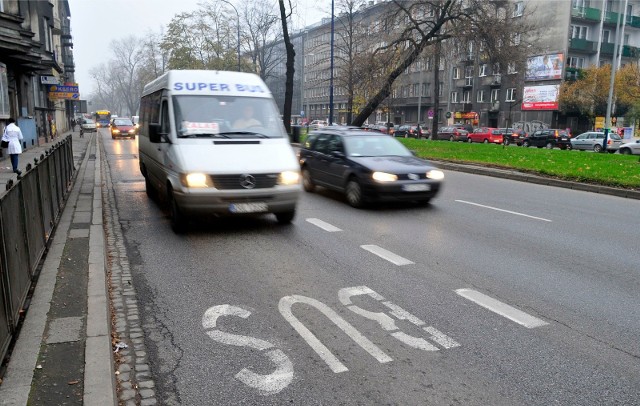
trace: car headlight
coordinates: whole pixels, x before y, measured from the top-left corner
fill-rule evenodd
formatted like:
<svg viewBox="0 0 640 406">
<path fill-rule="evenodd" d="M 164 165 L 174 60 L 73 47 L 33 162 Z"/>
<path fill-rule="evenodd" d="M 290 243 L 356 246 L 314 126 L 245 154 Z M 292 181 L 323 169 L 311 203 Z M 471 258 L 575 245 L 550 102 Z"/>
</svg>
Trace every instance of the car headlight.
<svg viewBox="0 0 640 406">
<path fill-rule="evenodd" d="M 135 133 L 135 129 L 131 129 L 128 131 L 130 134 L 134 134 Z"/>
<path fill-rule="evenodd" d="M 442 171 L 438 170 L 431 170 L 427 172 L 426 175 L 428 179 L 436 180 L 440 180 L 444 179 L 444 174 Z"/>
<path fill-rule="evenodd" d="M 116 129 L 112 129 L 112 132 L 115 133 L 120 133 L 120 130 Z"/>
<path fill-rule="evenodd" d="M 196 188 L 203 188 L 212 186 L 210 179 L 206 174 L 200 173 L 189 173 L 181 177 L 182 183 L 185 187 Z"/>
<path fill-rule="evenodd" d="M 375 172 L 372 174 L 372 178 L 377 181 L 382 182 L 392 182 L 397 180 L 398 179 L 397 175 L 383 172 Z"/>
<path fill-rule="evenodd" d="M 278 180 L 278 184 L 283 185 L 294 185 L 299 183 L 300 177 L 300 173 L 297 171 L 285 171 L 280 173 Z"/>
</svg>

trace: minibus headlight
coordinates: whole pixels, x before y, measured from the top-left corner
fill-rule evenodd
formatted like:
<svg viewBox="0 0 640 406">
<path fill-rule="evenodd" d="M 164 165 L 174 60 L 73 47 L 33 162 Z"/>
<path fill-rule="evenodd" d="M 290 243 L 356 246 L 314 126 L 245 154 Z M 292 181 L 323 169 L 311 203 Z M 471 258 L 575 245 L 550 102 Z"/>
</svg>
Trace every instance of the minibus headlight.
<svg viewBox="0 0 640 406">
<path fill-rule="evenodd" d="M 428 179 L 436 180 L 440 180 L 444 179 L 444 174 L 442 171 L 438 170 L 431 170 L 427 172 L 426 175 Z"/>
<path fill-rule="evenodd" d="M 278 180 L 278 184 L 283 185 L 294 185 L 299 183 L 300 177 L 300 173 L 297 171 L 284 171 L 280 173 Z"/>
<path fill-rule="evenodd" d="M 184 186 L 192 188 L 199 188 L 210 187 L 209 177 L 202 173 L 190 173 L 182 176 L 182 182 Z"/>
<path fill-rule="evenodd" d="M 397 175 L 383 172 L 375 172 L 371 175 L 373 179 L 379 182 L 392 182 L 397 180 L 398 179 Z"/>
</svg>

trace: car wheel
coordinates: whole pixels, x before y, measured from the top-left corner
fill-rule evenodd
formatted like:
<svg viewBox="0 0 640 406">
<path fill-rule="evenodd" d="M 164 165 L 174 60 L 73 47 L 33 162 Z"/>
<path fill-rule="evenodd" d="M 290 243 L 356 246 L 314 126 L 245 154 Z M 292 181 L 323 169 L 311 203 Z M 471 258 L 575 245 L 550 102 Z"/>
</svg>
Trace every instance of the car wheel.
<svg viewBox="0 0 640 406">
<path fill-rule="evenodd" d="M 601 152 L 603 148 L 600 144 L 595 144 L 593 148 L 593 151 L 597 153 Z"/>
<path fill-rule="evenodd" d="M 567 150 L 572 150 L 573 148 L 574 147 L 570 144 L 567 145 Z"/>
<path fill-rule="evenodd" d="M 489 142 L 488 139 L 484 139 L 483 142 L 483 143 L 487 144 Z"/>
<path fill-rule="evenodd" d="M 171 219 L 171 226 L 173 231 L 177 234 L 183 234 L 186 230 L 186 219 L 183 213 L 174 197 L 172 189 L 169 189 L 168 193 L 169 199 L 169 204 Z"/>
<path fill-rule="evenodd" d="M 472 139 L 469 137 L 468 139 L 467 137 L 467 142 L 470 143 L 472 143 Z"/>
<path fill-rule="evenodd" d="M 620 150 L 620 154 L 627 155 L 631 155 L 631 150 L 628 148 L 624 148 Z"/>
<path fill-rule="evenodd" d="M 522 144 L 522 146 L 526 148 L 530 147 L 530 142 L 528 141 L 524 141 Z"/>
<path fill-rule="evenodd" d="M 315 190 L 315 185 L 311 177 L 310 171 L 305 167 L 302 171 L 302 178 L 303 188 L 306 192 L 313 193 Z"/>
<path fill-rule="evenodd" d="M 150 181 L 147 175 L 145 178 L 145 188 L 146 194 L 151 200 L 155 200 L 157 196 L 157 192 Z"/>
<path fill-rule="evenodd" d="M 434 140 L 433 135 L 429 135 L 428 139 L 431 140 L 433 140 L 433 138 Z"/>
<path fill-rule="evenodd" d="M 348 182 L 346 188 L 345 193 L 347 201 L 352 207 L 358 208 L 363 206 L 363 202 L 362 189 L 360 183 L 355 178 L 351 178 Z"/>
<path fill-rule="evenodd" d="M 275 213 L 276 218 L 278 223 L 281 224 L 290 224 L 295 216 L 296 212 L 295 210 L 296 209 L 285 212 L 283 212 Z"/>
<path fill-rule="evenodd" d="M 449 141 L 453 142 L 454 141 L 454 137 L 452 136 L 450 136 Z"/>
<path fill-rule="evenodd" d="M 551 142 L 547 142 L 546 147 L 548 149 L 552 149 L 554 148 L 554 144 Z"/>
</svg>

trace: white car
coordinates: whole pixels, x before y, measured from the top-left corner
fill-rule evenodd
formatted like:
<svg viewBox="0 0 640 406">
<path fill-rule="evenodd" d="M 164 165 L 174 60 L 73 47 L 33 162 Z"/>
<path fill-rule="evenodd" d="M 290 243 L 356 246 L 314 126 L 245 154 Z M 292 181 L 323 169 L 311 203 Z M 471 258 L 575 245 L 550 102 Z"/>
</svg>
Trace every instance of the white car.
<svg viewBox="0 0 640 406">
<path fill-rule="evenodd" d="M 579 135 L 571 139 L 570 141 L 572 149 L 581 150 L 591 150 L 595 152 L 601 152 L 603 148 L 604 132 L 599 132 L 591 131 Z M 607 143 L 607 151 L 612 153 L 618 150 L 622 143 L 622 140 L 618 134 L 614 133 L 609 133 Z"/>
<path fill-rule="evenodd" d="M 82 120 L 80 127 L 80 131 L 81 133 L 88 132 L 96 132 L 97 130 L 95 121 L 91 119 L 86 119 L 86 118 Z"/>
<path fill-rule="evenodd" d="M 638 141 L 626 143 L 620 146 L 619 149 L 620 154 L 632 155 L 640 155 L 640 140 L 636 140 Z"/>
<path fill-rule="evenodd" d="M 325 127 L 328 125 L 327 122 L 328 121 L 320 120 L 314 120 L 310 123 L 309 127 L 310 129 L 315 130 L 319 128 Z"/>
</svg>

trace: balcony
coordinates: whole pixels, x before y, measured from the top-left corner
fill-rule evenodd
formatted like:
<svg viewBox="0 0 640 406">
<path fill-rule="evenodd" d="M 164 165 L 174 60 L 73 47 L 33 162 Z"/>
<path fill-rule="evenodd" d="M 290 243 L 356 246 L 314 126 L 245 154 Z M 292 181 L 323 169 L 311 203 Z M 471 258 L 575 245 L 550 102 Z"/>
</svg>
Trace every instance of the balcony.
<svg viewBox="0 0 640 406">
<path fill-rule="evenodd" d="M 589 53 L 597 53 L 597 42 L 591 41 L 584 39 L 574 38 L 570 38 L 569 49 L 572 51 L 577 51 Z"/>
<path fill-rule="evenodd" d="M 594 22 L 599 22 L 601 19 L 601 10 L 597 8 L 583 7 L 578 8 L 572 8 L 571 13 L 572 17 L 581 19 Z"/>
<path fill-rule="evenodd" d="M 640 57 L 640 48 L 624 45 L 622 52 L 622 56 L 628 58 L 636 58 L 636 59 Z M 610 43 L 601 43 L 601 53 L 607 55 L 613 55 L 614 51 L 614 44 Z"/>
</svg>

